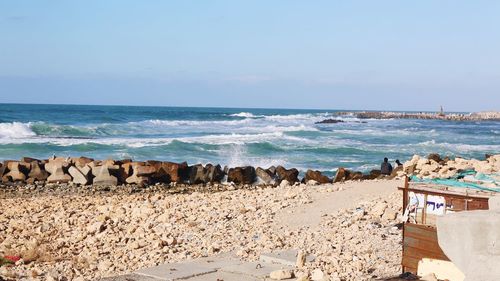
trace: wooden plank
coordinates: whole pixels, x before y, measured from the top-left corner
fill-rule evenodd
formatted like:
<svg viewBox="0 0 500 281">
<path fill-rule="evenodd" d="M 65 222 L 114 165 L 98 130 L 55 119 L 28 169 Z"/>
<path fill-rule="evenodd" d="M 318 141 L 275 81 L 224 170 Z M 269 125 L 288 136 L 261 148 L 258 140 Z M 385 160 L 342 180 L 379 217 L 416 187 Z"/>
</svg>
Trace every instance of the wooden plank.
<svg viewBox="0 0 500 281">
<path fill-rule="evenodd" d="M 449 260 L 447 256 L 444 254 L 440 248 L 435 249 L 431 250 L 427 250 L 405 246 L 403 247 L 404 255 L 405 256 L 421 259 L 424 258 L 428 258 L 444 260 Z"/>
<path fill-rule="evenodd" d="M 432 241 L 424 240 L 412 237 L 405 237 L 403 244 L 403 246 L 414 248 L 425 251 L 433 252 L 435 253 L 442 254 L 443 252 L 439 247 L 439 245 L 437 241 Z"/>
<path fill-rule="evenodd" d="M 404 231 L 405 229 L 403 241 L 405 237 L 412 237 L 417 239 L 429 241 L 433 242 L 437 242 L 437 232 L 435 228 L 430 226 L 420 225 L 408 223 L 407 222 L 404 226 Z"/>
<path fill-rule="evenodd" d="M 421 260 L 411 257 L 407 256 L 403 256 L 402 261 L 403 271 L 408 272 L 410 272 L 416 274 L 417 272 L 418 266 L 418 262 Z"/>
<path fill-rule="evenodd" d="M 399 190 L 405 189 L 409 191 L 417 193 L 433 195 L 442 196 L 450 196 L 461 199 L 484 199 L 488 200 L 492 195 L 486 192 L 482 192 L 481 194 L 467 194 L 459 192 L 456 192 L 448 190 L 444 190 L 433 188 L 427 187 L 429 188 L 416 188 L 412 187 L 404 188 L 398 187 Z"/>
<path fill-rule="evenodd" d="M 489 209 L 489 205 L 487 200 L 468 200 L 468 210 L 487 210 Z"/>
<path fill-rule="evenodd" d="M 483 198 L 476 198 L 470 199 L 456 198 L 448 196 L 445 197 L 447 208 L 450 208 L 452 205 L 454 211 L 476 210 L 485 210 L 489 209 L 489 207 L 488 200 Z"/>
<path fill-rule="evenodd" d="M 407 223 L 404 225 L 403 248 L 403 252 L 402 263 L 403 271 L 408 272 L 417 273 L 419 261 L 424 258 L 428 258 L 444 260 L 449 260 L 439 247 L 436 228 L 424 225 Z"/>
</svg>

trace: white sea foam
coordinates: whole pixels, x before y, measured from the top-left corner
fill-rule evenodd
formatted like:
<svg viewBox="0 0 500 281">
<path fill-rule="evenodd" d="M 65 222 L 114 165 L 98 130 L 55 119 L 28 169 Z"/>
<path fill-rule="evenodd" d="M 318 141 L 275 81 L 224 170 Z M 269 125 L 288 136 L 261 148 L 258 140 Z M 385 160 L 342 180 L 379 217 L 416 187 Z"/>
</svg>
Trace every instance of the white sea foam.
<svg viewBox="0 0 500 281">
<path fill-rule="evenodd" d="M 239 112 L 241 113 L 231 114 L 228 116 L 236 117 L 251 118 L 255 118 L 264 117 L 264 115 L 259 115 L 257 116 L 251 113 L 247 112 Z"/>
<path fill-rule="evenodd" d="M 30 125 L 32 123 L 11 122 L 13 123 L 0 123 L 0 139 L 18 139 L 36 136 L 36 133 L 31 130 Z"/>
<path fill-rule="evenodd" d="M 148 120 L 136 122 L 129 122 L 128 125 L 136 125 L 143 126 L 141 125 L 157 126 L 161 127 L 164 126 L 169 127 L 186 126 L 201 127 L 209 125 L 239 125 L 249 123 L 252 121 L 247 119 L 237 120 L 215 120 L 211 121 L 197 120 L 155 120 Z"/>
<path fill-rule="evenodd" d="M 169 144 L 175 140 L 187 143 L 194 143 L 220 145 L 239 144 L 239 145 L 269 141 L 274 141 L 307 142 L 307 139 L 291 136 L 287 136 L 280 132 L 272 132 L 268 133 L 248 134 L 216 134 L 201 136 L 170 138 L 163 137 L 151 138 L 75 138 L 53 137 L 14 138 L 0 138 L 0 144 L 12 144 L 35 143 L 48 143 L 60 146 L 68 146 L 86 144 L 117 145 L 124 146 L 135 148 L 150 146 L 159 146 Z"/>
</svg>

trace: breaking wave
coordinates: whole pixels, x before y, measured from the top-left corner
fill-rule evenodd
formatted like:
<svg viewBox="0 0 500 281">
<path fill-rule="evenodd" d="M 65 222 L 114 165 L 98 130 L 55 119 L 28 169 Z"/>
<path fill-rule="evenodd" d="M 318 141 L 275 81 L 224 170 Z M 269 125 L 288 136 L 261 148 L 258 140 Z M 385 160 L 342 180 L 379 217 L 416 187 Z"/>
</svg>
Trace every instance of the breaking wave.
<svg viewBox="0 0 500 281">
<path fill-rule="evenodd" d="M 29 123 L 11 122 L 13 123 L 0 123 L 0 139 L 19 139 L 32 137 L 37 135 L 35 132 L 31 130 L 30 125 Z"/>
</svg>

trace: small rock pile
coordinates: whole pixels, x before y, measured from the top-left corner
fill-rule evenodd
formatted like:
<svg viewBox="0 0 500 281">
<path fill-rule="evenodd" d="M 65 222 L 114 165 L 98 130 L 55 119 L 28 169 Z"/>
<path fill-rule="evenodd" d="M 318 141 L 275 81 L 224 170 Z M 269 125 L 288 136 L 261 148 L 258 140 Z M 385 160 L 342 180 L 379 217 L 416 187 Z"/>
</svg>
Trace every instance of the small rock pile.
<svg viewBox="0 0 500 281">
<path fill-rule="evenodd" d="M 426 157 L 422 157 L 418 155 L 414 155 L 411 160 L 404 163 L 402 168 L 397 169 L 393 172 L 398 176 L 409 175 L 415 175 L 421 178 L 427 179 L 442 178 L 449 178 L 453 177 L 462 171 L 473 170 L 478 173 L 489 174 L 500 173 L 500 154 L 494 155 L 487 155 L 486 160 L 466 159 L 458 157 L 454 159 L 451 159 L 447 157 L 441 158 L 440 154 L 431 154 Z"/>
</svg>

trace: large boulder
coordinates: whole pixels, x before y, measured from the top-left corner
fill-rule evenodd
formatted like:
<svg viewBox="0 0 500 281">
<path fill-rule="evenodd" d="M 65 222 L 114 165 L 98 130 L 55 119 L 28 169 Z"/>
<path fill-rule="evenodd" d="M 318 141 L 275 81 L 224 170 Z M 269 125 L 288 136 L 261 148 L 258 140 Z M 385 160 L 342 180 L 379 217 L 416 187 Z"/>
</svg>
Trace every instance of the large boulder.
<svg viewBox="0 0 500 281">
<path fill-rule="evenodd" d="M 348 180 L 362 180 L 363 178 L 363 173 L 358 171 L 351 171 L 350 175 L 349 176 Z"/>
<path fill-rule="evenodd" d="M 442 160 L 440 155 L 436 153 L 432 153 L 428 155 L 427 158 L 429 160 L 433 160 L 438 163 L 442 161 Z"/>
<path fill-rule="evenodd" d="M 328 177 L 324 175 L 319 171 L 307 170 L 306 174 L 305 175 L 304 180 L 306 183 L 311 180 L 313 180 L 317 182 L 318 183 L 323 184 L 330 183 L 331 181 Z"/>
<path fill-rule="evenodd" d="M 47 179 L 48 184 L 49 183 L 67 183 L 71 181 L 72 177 L 68 174 L 65 173 L 65 169 L 64 168 L 63 163 L 58 163 L 60 164 L 51 168 L 52 173 L 50 175 Z"/>
<path fill-rule="evenodd" d="M 126 179 L 126 183 L 131 184 L 136 184 L 140 186 L 144 186 L 148 184 L 150 184 L 150 176 L 155 173 L 156 169 L 152 166 L 146 166 L 146 162 L 133 162 L 131 163 L 132 169 L 133 171 L 131 176 Z"/>
<path fill-rule="evenodd" d="M 137 176 L 151 176 L 156 173 L 157 169 L 153 166 L 149 165 L 136 165 L 134 171 Z"/>
<path fill-rule="evenodd" d="M 114 164 L 114 161 L 107 161 L 99 163 L 95 161 L 91 163 L 92 171 L 92 175 L 94 176 L 93 183 L 95 185 L 109 185 L 114 186 L 118 184 L 118 180 L 117 177 L 112 175 L 111 173 L 113 172 L 117 172 L 120 168 L 119 166 Z M 94 165 L 96 164 L 103 164 L 101 165 Z"/>
<path fill-rule="evenodd" d="M 118 182 L 118 184 L 122 184 L 126 183 L 126 179 L 131 176 L 133 171 L 132 164 L 131 162 L 124 162 L 126 163 L 120 162 L 119 167 L 119 169 L 115 171 L 112 171 L 112 175 L 116 177 Z"/>
<path fill-rule="evenodd" d="M 171 182 L 180 183 L 185 181 L 188 180 L 189 170 L 188 166 L 186 162 L 180 163 L 167 162 L 163 162 L 161 166 L 161 170 L 162 170 L 168 175 L 170 183 Z"/>
<path fill-rule="evenodd" d="M 72 182 L 76 184 L 85 185 L 89 184 L 90 182 L 89 176 L 91 171 L 89 167 L 87 166 L 82 167 L 83 171 L 79 169 L 75 166 L 71 166 L 70 168 L 69 166 L 68 172 L 71 176 L 72 178 Z"/>
<path fill-rule="evenodd" d="M 400 165 L 396 167 L 395 167 L 392 172 L 390 176 L 389 175 L 389 179 L 393 179 L 397 177 L 399 172 L 403 172 L 403 168 L 405 168 L 401 165 Z"/>
<path fill-rule="evenodd" d="M 42 168 L 41 164 L 39 162 L 35 161 L 33 162 L 31 162 L 31 169 L 28 175 L 29 179 L 28 178 L 28 182 L 32 183 L 36 181 L 46 181 L 49 175 L 47 171 L 46 171 L 44 167 Z"/>
<path fill-rule="evenodd" d="M 192 184 L 199 184 L 206 183 L 207 181 L 205 170 L 202 164 L 198 164 L 189 167 L 189 183 Z"/>
<path fill-rule="evenodd" d="M 66 158 L 60 157 L 55 157 L 55 156 L 51 158 L 47 160 L 47 161 L 44 165 L 46 171 L 51 174 L 54 173 L 57 168 L 62 166 L 63 167 L 67 169 L 71 165 L 70 161 L 72 160 Z"/>
<path fill-rule="evenodd" d="M 40 160 L 38 159 L 37 159 L 29 157 L 22 157 L 21 160 L 21 162 L 30 163 L 34 162 L 38 162 L 39 164 Z"/>
<path fill-rule="evenodd" d="M 259 166 L 256 170 L 256 175 L 258 179 L 261 183 L 268 184 L 275 184 L 275 174 L 269 169 L 264 169 L 260 167 Z"/>
<path fill-rule="evenodd" d="M 206 181 L 212 183 L 217 182 L 221 182 L 221 181 L 224 177 L 225 174 L 224 173 L 221 166 L 219 165 L 217 165 L 207 164 L 205 167 Z"/>
<path fill-rule="evenodd" d="M 67 183 L 72 180 L 71 175 L 67 174 L 67 170 L 70 165 L 69 159 L 60 157 L 51 157 L 44 165 L 45 170 L 50 174 L 47 178 L 47 183 Z"/>
<path fill-rule="evenodd" d="M 381 170 L 375 169 L 373 170 L 371 170 L 369 174 L 365 175 L 363 175 L 362 179 L 367 180 L 371 180 L 376 179 L 380 177 L 381 177 L 382 173 L 381 175 Z"/>
<path fill-rule="evenodd" d="M 26 179 L 26 174 L 28 170 L 29 172 L 30 167 L 30 163 L 15 161 L 8 161 L 4 162 L 4 164 L 7 168 L 8 172 L 5 173 L 2 177 L 2 182 L 15 182 L 19 181 L 24 182 Z"/>
<path fill-rule="evenodd" d="M 299 171 L 298 170 L 294 168 L 290 169 L 287 169 L 282 166 L 278 166 L 276 169 L 276 174 L 279 181 L 280 182 L 284 180 L 288 181 L 291 184 L 293 184 L 299 181 L 298 177 L 299 173 Z"/>
<path fill-rule="evenodd" d="M 230 168 L 228 171 L 228 182 L 232 182 L 236 184 L 251 184 L 255 181 L 256 175 L 255 168 L 251 166 L 244 166 L 246 167 L 242 167 Z"/>
<path fill-rule="evenodd" d="M 351 172 L 347 169 L 342 167 L 339 167 L 337 170 L 335 177 L 333 178 L 333 182 L 335 183 L 339 182 L 343 182 L 343 181 L 347 180 L 350 175 Z"/>
<path fill-rule="evenodd" d="M 86 166 L 92 162 L 94 161 L 94 159 L 81 156 L 83 157 L 77 157 L 71 158 L 71 162 L 78 168 L 81 168 Z"/>
</svg>

